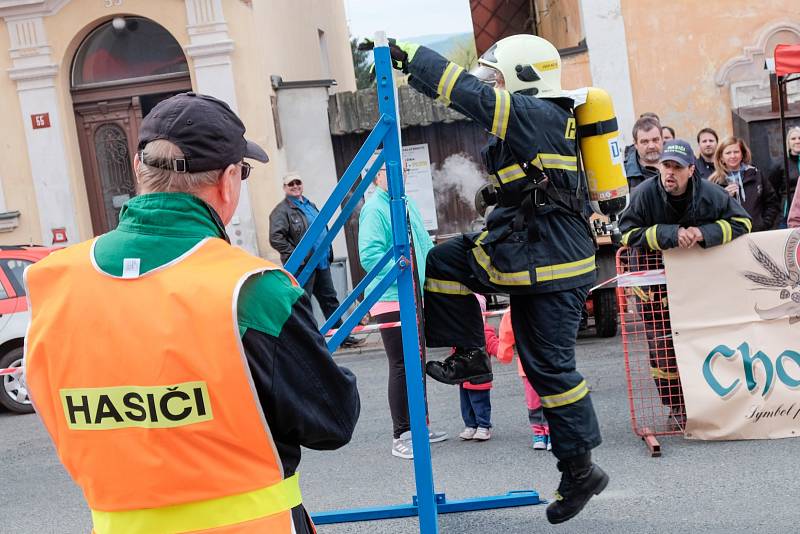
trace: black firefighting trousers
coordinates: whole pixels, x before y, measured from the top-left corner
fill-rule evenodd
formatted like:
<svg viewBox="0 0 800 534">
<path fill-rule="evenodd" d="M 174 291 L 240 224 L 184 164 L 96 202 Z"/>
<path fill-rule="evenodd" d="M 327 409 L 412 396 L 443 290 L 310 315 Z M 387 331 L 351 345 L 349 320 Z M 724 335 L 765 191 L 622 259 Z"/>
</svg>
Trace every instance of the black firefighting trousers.
<svg viewBox="0 0 800 534">
<path fill-rule="evenodd" d="M 548 293 L 511 296 L 511 315 L 517 350 L 526 376 L 541 398 L 545 416 L 549 423 L 554 455 L 561 460 L 584 454 L 602 443 L 597 419 L 591 400 L 587 383 L 576 369 L 575 356 L 575 344 L 582 311 L 589 287 L 589 286 Z M 472 293 L 498 293 L 498 288 L 482 284 L 473 273 L 467 259 L 473 245 L 468 239 L 458 237 L 434 247 L 427 256 L 424 299 L 426 344 L 430 347 L 453 347 L 472 348 L 485 346 L 483 322 L 478 301 Z"/>
<path fill-rule="evenodd" d="M 648 346 L 650 369 L 651 375 L 656 385 L 661 402 L 664 406 L 680 408 L 684 407 L 684 401 L 672 338 L 667 299 L 666 285 L 650 286 L 647 292 L 641 290 L 636 292 L 639 310 L 643 318 Z"/>
</svg>

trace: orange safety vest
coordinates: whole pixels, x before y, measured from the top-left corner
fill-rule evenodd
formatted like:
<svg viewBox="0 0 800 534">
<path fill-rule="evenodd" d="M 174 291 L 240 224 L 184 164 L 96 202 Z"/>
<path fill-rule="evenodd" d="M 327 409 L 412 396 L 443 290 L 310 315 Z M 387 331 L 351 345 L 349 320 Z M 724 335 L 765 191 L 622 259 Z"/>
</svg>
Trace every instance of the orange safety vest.
<svg viewBox="0 0 800 534">
<path fill-rule="evenodd" d="M 25 368 L 27 383 L 33 402 L 52 438 L 63 465 L 84 492 L 97 534 L 148 534 L 198 532 L 219 534 L 292 533 L 291 509 L 302 502 L 297 475 L 286 477 L 253 383 L 238 331 L 237 302 L 239 290 L 250 275 L 279 268 L 215 238 L 204 240 L 177 260 L 140 276 L 116 277 L 101 272 L 93 260 L 93 240 L 58 251 L 26 270 L 26 280 L 31 307 L 31 322 L 26 339 Z"/>
</svg>

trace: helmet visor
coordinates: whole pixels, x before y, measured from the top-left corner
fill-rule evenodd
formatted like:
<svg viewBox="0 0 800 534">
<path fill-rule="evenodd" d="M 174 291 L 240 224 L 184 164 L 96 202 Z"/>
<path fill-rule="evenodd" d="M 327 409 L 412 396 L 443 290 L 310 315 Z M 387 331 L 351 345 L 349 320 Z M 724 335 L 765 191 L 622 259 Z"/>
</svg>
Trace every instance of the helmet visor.
<svg viewBox="0 0 800 534">
<path fill-rule="evenodd" d="M 498 71 L 495 69 L 482 64 L 479 64 L 471 70 L 470 74 L 474 76 L 484 83 L 492 87 L 496 85 L 497 81 L 497 77 Z"/>
</svg>

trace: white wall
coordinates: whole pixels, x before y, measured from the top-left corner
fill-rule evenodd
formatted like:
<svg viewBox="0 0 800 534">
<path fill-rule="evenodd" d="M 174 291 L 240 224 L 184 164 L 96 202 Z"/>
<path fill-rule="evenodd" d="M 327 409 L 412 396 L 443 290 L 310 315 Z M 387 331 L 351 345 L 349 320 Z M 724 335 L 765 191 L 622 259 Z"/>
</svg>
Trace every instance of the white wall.
<svg viewBox="0 0 800 534">
<path fill-rule="evenodd" d="M 620 0 L 581 0 L 582 16 L 589 56 L 593 86 L 606 90 L 612 96 L 621 136 L 627 145 L 633 142 L 630 132 L 636 119 L 628 58 L 626 35 Z"/>
</svg>

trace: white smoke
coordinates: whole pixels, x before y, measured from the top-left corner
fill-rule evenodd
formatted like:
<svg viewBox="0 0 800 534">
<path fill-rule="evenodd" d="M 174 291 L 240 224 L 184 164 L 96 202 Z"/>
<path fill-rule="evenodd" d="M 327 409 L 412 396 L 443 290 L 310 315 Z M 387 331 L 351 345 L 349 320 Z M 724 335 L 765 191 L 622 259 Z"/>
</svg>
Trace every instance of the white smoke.
<svg viewBox="0 0 800 534">
<path fill-rule="evenodd" d="M 487 181 L 486 175 L 479 165 L 462 152 L 448 156 L 440 167 L 433 165 L 432 172 L 434 188 L 437 194 L 453 191 L 459 195 L 468 205 L 472 206 L 475 194 Z"/>
</svg>

